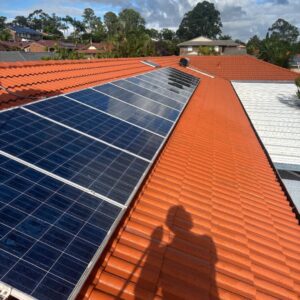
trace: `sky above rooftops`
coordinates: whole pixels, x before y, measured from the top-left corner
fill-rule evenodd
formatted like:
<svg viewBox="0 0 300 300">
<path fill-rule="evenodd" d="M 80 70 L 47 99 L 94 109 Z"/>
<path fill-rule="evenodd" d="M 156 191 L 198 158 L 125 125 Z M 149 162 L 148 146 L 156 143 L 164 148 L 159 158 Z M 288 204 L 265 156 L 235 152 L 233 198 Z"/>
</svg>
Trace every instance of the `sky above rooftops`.
<svg viewBox="0 0 300 300">
<path fill-rule="evenodd" d="M 48 13 L 55 13 L 61 16 L 68 15 L 80 19 L 83 9 L 87 7 L 91 7 L 95 10 L 96 14 L 102 17 L 108 11 L 113 11 L 117 13 L 124 8 L 132 7 L 139 11 L 146 20 L 148 27 L 161 28 L 167 27 L 176 30 L 186 12 L 192 9 L 199 1 L 195 0 L 108 0 L 32 0 L 12 0 L 8 1 L 0 0 L 0 15 L 6 16 L 9 20 L 13 19 L 15 15 L 26 15 L 36 9 L 42 9 Z M 300 0 L 212 0 L 209 2 L 214 2 L 218 10 L 220 11 L 223 24 L 223 33 L 231 35 L 234 39 L 237 38 L 246 41 L 255 34 L 264 37 L 268 28 L 279 18 L 283 18 L 294 25 L 300 27 L 300 20 L 299 16 L 300 8 Z"/>
</svg>

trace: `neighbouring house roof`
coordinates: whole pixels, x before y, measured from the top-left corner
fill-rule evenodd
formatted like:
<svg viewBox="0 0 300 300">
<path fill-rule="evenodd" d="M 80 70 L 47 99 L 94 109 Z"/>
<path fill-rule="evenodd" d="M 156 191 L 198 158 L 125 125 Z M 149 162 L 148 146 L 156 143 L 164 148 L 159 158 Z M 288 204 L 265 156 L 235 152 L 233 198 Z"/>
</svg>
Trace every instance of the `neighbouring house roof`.
<svg viewBox="0 0 300 300">
<path fill-rule="evenodd" d="M 10 26 L 9 29 L 12 29 L 10 30 L 14 31 L 19 34 L 24 34 L 37 35 L 35 36 L 39 35 L 41 35 L 43 34 L 35 30 L 28 27 L 14 26 Z"/>
<path fill-rule="evenodd" d="M 30 43 L 28 42 L 22 42 L 4 41 L 0 41 L 0 46 L 2 50 L 0 51 L 8 51 L 22 49 L 26 48 Z"/>
<path fill-rule="evenodd" d="M 295 79 L 298 75 L 288 70 L 266 62 L 257 59 L 248 55 L 243 56 L 196 56 L 189 57 L 191 65 L 205 72 L 230 80 L 283 80 L 290 81 Z"/>
<path fill-rule="evenodd" d="M 183 114 L 126 215 L 85 285 L 78 299 L 198 299 L 200 294 L 202 299 L 298 299 L 300 295 L 300 231 L 298 223 L 275 171 L 261 145 L 228 78 L 233 77 L 246 77 L 245 63 L 238 74 L 236 64 L 241 60 L 233 56 L 231 69 L 228 65 L 223 79 L 219 73 L 212 78 L 178 66 L 179 57 L 148 58 L 162 66 L 172 66 L 201 78 L 201 82 L 192 97 Z M 88 61 L 67 61 L 0 64 L 0 83 L 14 92 L 24 96 L 23 101 L 4 91 L 0 91 L 1 109 L 33 100 L 25 97 L 43 97 L 98 84 L 114 79 L 142 73 L 153 69 L 136 58 L 128 59 L 111 59 Z M 262 70 L 264 76 L 284 80 L 290 80 L 290 72 L 253 59 L 247 61 L 248 68 L 253 63 L 248 75 L 253 80 L 260 80 Z M 215 61 L 210 59 L 211 69 L 208 62 L 204 71 L 213 73 L 219 69 L 214 67 Z M 203 70 L 199 61 L 198 69 Z"/>
<path fill-rule="evenodd" d="M 201 39 L 197 40 L 198 39 L 194 39 L 192 40 L 186 41 L 177 45 L 180 47 L 191 46 L 233 46 L 231 47 L 240 45 L 231 40 L 208 40 L 210 39 L 205 40 Z"/>
<path fill-rule="evenodd" d="M 24 100 L 0 90 L 0 108 L 18 105 L 33 100 L 26 99 L 26 95 L 30 98 L 35 97 L 40 98 L 59 94 L 73 90 L 99 84 L 106 81 L 147 71 L 153 68 L 140 63 L 140 59 L 133 58 L 131 59 L 124 59 L 109 59 L 88 61 L 84 60 L 44 61 L 39 61 L 8 63 L 0 63 L 0 80 L 1 84 L 13 92 L 24 97 Z M 179 58 L 157 58 L 157 61 L 162 62 L 162 65 L 171 65 L 176 63 Z"/>
<path fill-rule="evenodd" d="M 46 52 L 33 52 L 15 51 L 0 51 L 0 62 L 13 62 L 28 61 L 32 61 L 41 60 L 44 58 L 52 58 L 54 57 L 54 53 Z M 1 74 L 0 76 L 1 78 Z"/>
</svg>

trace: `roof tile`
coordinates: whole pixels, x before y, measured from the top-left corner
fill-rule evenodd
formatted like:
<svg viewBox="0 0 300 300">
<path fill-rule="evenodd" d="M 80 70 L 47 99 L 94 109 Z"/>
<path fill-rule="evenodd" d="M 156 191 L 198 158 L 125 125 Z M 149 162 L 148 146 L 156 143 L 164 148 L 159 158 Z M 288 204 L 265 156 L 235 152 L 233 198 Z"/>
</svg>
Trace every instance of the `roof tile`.
<svg viewBox="0 0 300 300">
<path fill-rule="evenodd" d="M 277 66 L 257 59 L 252 56 L 247 55 L 245 56 L 191 56 L 189 57 L 191 65 L 192 66 L 200 70 L 216 76 L 224 78 L 230 80 L 279 80 L 288 81 L 293 80 L 299 75 L 286 69 Z"/>
<path fill-rule="evenodd" d="M 221 79 L 203 79 L 147 180 L 128 216 L 116 234 L 114 245 L 107 249 L 107 259 L 105 263 L 99 263 L 98 269 L 101 274 L 97 283 L 93 285 L 93 275 L 88 282 L 85 289 L 93 288 L 87 299 L 102 299 L 102 292 L 125 299 L 195 299 L 201 294 L 203 299 L 295 299 L 299 294 L 299 274 L 297 270 L 299 253 L 299 229 L 296 219 L 280 186 L 278 180 L 267 159 L 229 82 Z"/>
</svg>

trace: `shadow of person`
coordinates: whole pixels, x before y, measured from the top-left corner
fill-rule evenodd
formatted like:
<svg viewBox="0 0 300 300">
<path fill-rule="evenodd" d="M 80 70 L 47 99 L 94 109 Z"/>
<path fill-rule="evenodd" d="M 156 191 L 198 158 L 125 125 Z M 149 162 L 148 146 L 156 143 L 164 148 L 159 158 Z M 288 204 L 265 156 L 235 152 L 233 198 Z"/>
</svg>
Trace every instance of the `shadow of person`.
<svg viewBox="0 0 300 300">
<path fill-rule="evenodd" d="M 162 299 L 197 299 L 201 300 L 210 299 L 219 300 L 218 292 L 215 280 L 215 265 L 217 261 L 217 255 L 215 246 L 211 237 L 207 235 L 197 235 L 190 231 L 194 226 L 191 214 L 186 211 L 182 205 L 171 206 L 168 212 L 165 224 L 167 228 L 165 229 L 161 226 L 155 228 L 151 236 L 150 244 L 140 261 L 142 267 L 134 291 L 135 299 L 154 299 L 157 295 Z M 144 265 L 141 261 L 145 261 Z"/>
</svg>

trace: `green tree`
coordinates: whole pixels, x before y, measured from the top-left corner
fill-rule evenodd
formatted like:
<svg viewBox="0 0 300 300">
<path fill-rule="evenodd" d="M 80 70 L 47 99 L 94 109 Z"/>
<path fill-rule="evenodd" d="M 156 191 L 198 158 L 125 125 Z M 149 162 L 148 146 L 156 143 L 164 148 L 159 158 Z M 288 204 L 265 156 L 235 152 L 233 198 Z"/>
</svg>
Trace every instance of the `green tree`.
<svg viewBox="0 0 300 300">
<path fill-rule="evenodd" d="M 139 12 L 138 12 L 133 9 L 125 9 L 119 13 L 119 21 L 122 28 L 126 35 L 133 32 L 145 31 L 145 21 Z"/>
<path fill-rule="evenodd" d="M 159 31 L 153 28 L 149 28 L 151 29 L 146 29 L 146 33 L 153 39 L 156 39 L 157 40 L 161 38 L 161 35 Z"/>
<path fill-rule="evenodd" d="M 175 39 L 176 35 L 177 34 L 173 31 L 167 28 L 163 28 L 160 33 L 163 40 L 169 40 L 171 41 Z"/>
<path fill-rule="evenodd" d="M 83 40 L 88 40 L 96 42 L 99 42 L 105 38 L 105 32 L 103 24 L 101 20 L 101 18 L 96 16 L 94 10 L 90 8 L 86 8 L 83 13 L 82 18 L 83 16 L 83 23 L 85 28 L 85 32 L 83 36 Z"/>
<path fill-rule="evenodd" d="M 0 30 L 6 29 L 5 28 L 6 24 L 6 20 L 7 18 L 3 16 L 0 16 Z"/>
<path fill-rule="evenodd" d="M 221 24 L 220 13 L 215 7 L 214 4 L 207 1 L 204 1 L 199 3 L 190 11 L 185 14 L 183 19 L 177 31 L 177 36 L 182 40 L 187 40 L 195 38 L 199 36 L 205 36 L 209 38 L 215 38 L 216 36 L 221 34 L 222 22 Z"/>
<path fill-rule="evenodd" d="M 217 55 L 217 54 L 214 49 L 213 47 L 207 46 L 200 46 L 198 49 L 198 55 L 210 56 L 211 55 Z"/>
<path fill-rule="evenodd" d="M 24 16 L 16 16 L 12 22 L 13 25 L 15 25 L 23 27 L 27 27 L 29 26 L 27 18 Z"/>
<path fill-rule="evenodd" d="M 63 20 L 66 24 L 70 24 L 74 29 L 70 37 L 76 42 L 77 42 L 80 40 L 82 40 L 82 34 L 86 33 L 85 32 L 85 26 L 82 21 L 76 20 L 77 19 L 70 17 L 72 16 L 67 15 Z"/>
<path fill-rule="evenodd" d="M 3 16 L 0 16 L 0 40 L 4 41 L 8 41 L 11 37 L 11 35 L 8 29 L 6 29 L 6 20 L 7 18 Z"/>
<path fill-rule="evenodd" d="M 232 40 L 232 37 L 231 36 L 226 34 L 224 35 L 221 34 L 219 37 L 219 40 Z"/>
<path fill-rule="evenodd" d="M 285 20 L 280 18 L 275 22 L 272 25 L 268 30 L 268 32 L 271 38 L 276 38 L 290 43 L 294 43 L 296 42 L 299 35 L 299 31 L 297 27 L 294 26 Z"/>
<path fill-rule="evenodd" d="M 104 16 L 104 22 L 106 29 L 108 37 L 110 38 L 117 34 L 118 32 L 119 26 L 119 22 L 118 17 L 115 13 L 111 12 L 107 12 Z"/>
<path fill-rule="evenodd" d="M 266 61 L 286 68 L 289 66 L 289 62 L 290 58 L 294 55 L 293 51 L 292 46 L 289 42 L 282 40 L 279 39 L 275 36 L 269 36 L 269 34 L 267 34 L 266 38 L 262 41 L 260 46 L 258 58 L 262 59 Z"/>
<path fill-rule="evenodd" d="M 239 39 L 235 39 L 234 42 L 240 45 L 246 46 L 246 43 L 242 41 Z"/>
<path fill-rule="evenodd" d="M 254 36 L 250 38 L 246 46 L 246 49 L 248 54 L 258 56 L 259 54 L 260 49 L 262 41 L 261 41 L 257 35 L 254 35 Z"/>
</svg>

